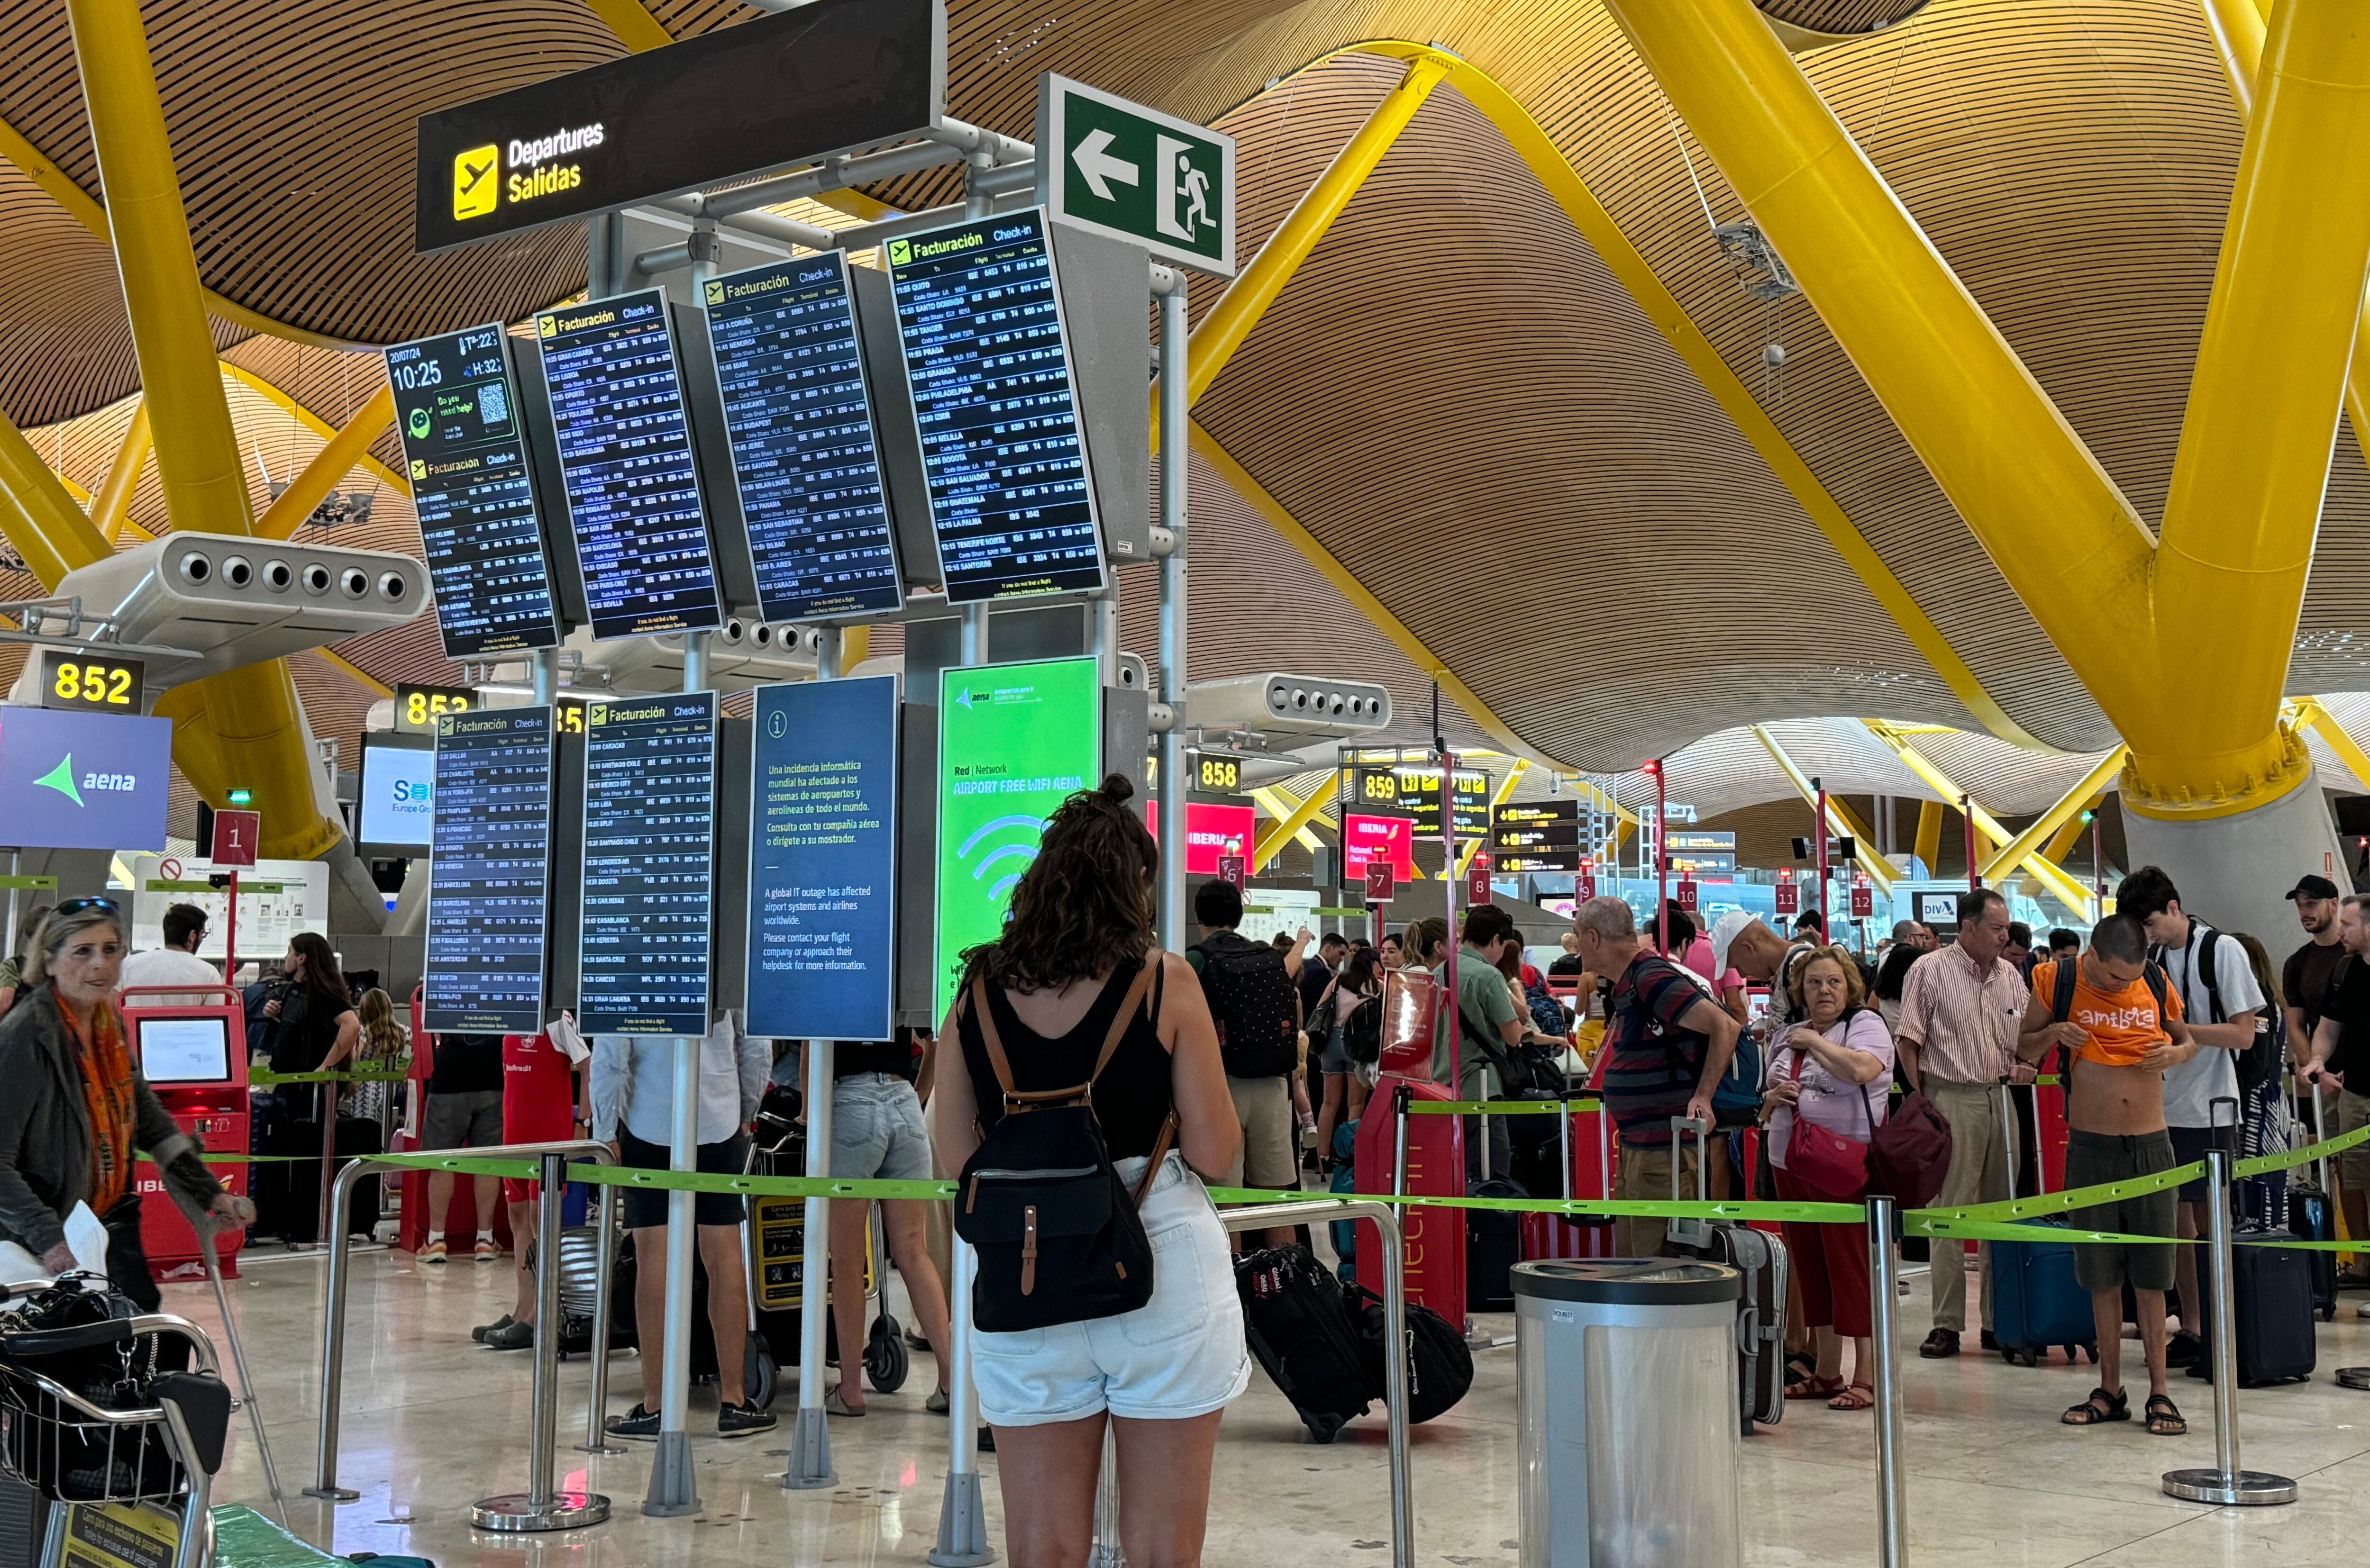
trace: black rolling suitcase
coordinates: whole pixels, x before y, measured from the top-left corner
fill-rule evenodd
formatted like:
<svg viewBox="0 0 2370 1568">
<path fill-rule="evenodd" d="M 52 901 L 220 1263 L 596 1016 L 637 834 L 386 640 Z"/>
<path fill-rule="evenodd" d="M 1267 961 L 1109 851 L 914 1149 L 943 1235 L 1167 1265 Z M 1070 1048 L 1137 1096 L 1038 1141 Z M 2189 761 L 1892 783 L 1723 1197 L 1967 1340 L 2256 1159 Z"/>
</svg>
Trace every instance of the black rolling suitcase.
<svg viewBox="0 0 2370 1568">
<path fill-rule="evenodd" d="M 1475 1209 L 1467 1211 L 1467 1311 L 1511 1312 L 1515 1310 L 1510 1273 L 1521 1255 L 1521 1214 L 1507 1210 Z M 1472 1185 L 1469 1196 L 1502 1199 L 1526 1199 L 1531 1194 L 1521 1183 L 1501 1177 Z"/>
<path fill-rule="evenodd" d="M 1315 1441 L 1329 1444 L 1346 1423 L 1368 1413 L 1372 1398 L 1364 1336 L 1340 1282 L 1304 1247 L 1289 1246 L 1251 1253 L 1236 1263 L 1236 1279 L 1245 1318 L 1248 1346 L 1267 1374 L 1290 1401 Z"/>
<path fill-rule="evenodd" d="M 269 1130 L 267 1152 L 290 1158 L 261 1166 L 258 1184 L 263 1190 L 258 1196 L 258 1229 L 267 1234 L 278 1234 L 290 1243 L 310 1243 L 319 1240 L 322 1133 L 317 1119 L 280 1121 Z M 370 1118 L 342 1116 L 338 1119 L 332 1173 L 352 1157 L 382 1153 L 383 1132 L 379 1123 Z M 350 1234 L 369 1238 L 380 1218 L 382 1177 L 374 1172 L 359 1179 L 352 1191 L 349 1218 Z"/>
<path fill-rule="evenodd" d="M 2238 1382 L 2247 1387 L 2310 1379 L 2318 1362 L 2310 1258 L 2317 1255 L 2279 1247 L 2248 1244 L 2242 1237 L 2233 1248 L 2233 1280 L 2237 1331 L 2234 1342 Z M 2198 1364 L 2211 1372 L 2209 1356 Z"/>
<path fill-rule="evenodd" d="M 2307 1175 L 2303 1168 L 2291 1171 L 2286 1189 L 2288 1230 L 2298 1239 L 2327 1242 L 2336 1240 L 2333 1206 L 2326 1180 L 2327 1162 L 2322 1160 L 2316 1175 Z M 2308 1260 L 2313 1308 L 2324 1321 L 2335 1319 L 2337 1308 L 2337 1265 L 2334 1252 L 2314 1251 L 2302 1254 Z M 2325 1139 L 2320 1094 L 2316 1083 L 2311 1093 L 2315 1143 Z"/>
</svg>

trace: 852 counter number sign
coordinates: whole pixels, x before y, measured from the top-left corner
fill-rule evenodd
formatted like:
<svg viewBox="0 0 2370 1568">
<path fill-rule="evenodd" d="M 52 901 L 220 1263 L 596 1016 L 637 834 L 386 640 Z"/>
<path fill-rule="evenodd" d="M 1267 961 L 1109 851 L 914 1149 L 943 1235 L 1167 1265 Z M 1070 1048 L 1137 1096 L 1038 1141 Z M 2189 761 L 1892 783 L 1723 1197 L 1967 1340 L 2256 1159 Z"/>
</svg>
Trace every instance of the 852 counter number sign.
<svg viewBox="0 0 2370 1568">
<path fill-rule="evenodd" d="M 46 708 L 118 713 L 135 715 L 144 714 L 144 664 L 138 659 L 102 657 L 60 650 L 45 650 L 42 662 L 41 705 Z"/>
<path fill-rule="evenodd" d="M 437 720 L 443 716 L 475 711 L 480 705 L 477 692 L 472 689 L 437 687 L 397 683 L 395 695 L 395 729 L 397 733 L 437 734 Z"/>
</svg>

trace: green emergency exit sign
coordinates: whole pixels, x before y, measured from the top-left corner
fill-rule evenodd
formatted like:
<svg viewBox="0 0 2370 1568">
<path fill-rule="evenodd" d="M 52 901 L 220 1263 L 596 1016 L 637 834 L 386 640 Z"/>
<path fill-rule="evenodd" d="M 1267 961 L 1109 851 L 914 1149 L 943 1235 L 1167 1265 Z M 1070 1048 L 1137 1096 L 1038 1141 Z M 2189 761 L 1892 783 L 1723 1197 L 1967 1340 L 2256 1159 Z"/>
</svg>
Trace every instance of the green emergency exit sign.
<svg viewBox="0 0 2370 1568">
<path fill-rule="evenodd" d="M 1156 259 L 1230 279 L 1236 271 L 1234 231 L 1235 144 L 1233 138 L 1049 73 L 1041 77 L 1037 134 L 1038 189 L 1053 216 L 1145 246 Z"/>
</svg>

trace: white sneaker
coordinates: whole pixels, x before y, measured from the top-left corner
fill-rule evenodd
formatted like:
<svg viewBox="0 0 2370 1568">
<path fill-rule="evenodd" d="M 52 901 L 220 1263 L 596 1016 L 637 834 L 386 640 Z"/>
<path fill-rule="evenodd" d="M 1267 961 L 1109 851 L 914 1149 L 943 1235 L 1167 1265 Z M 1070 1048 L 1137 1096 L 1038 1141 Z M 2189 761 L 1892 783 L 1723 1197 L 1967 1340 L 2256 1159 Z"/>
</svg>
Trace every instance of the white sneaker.
<svg viewBox="0 0 2370 1568">
<path fill-rule="evenodd" d="M 2370 1300 L 2357 1304 L 2355 1315 L 2358 1319 L 2370 1320 Z"/>
</svg>

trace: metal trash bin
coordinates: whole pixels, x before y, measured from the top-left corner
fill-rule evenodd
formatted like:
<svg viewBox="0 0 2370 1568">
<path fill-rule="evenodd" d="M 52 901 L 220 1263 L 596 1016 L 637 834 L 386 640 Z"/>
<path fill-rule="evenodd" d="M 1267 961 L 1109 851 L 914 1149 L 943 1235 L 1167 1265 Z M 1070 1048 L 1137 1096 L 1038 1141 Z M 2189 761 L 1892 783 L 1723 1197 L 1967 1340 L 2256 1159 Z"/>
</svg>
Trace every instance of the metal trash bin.
<svg viewBox="0 0 2370 1568">
<path fill-rule="evenodd" d="M 1743 1276 L 1728 1266 L 1682 1258 L 1527 1261 L 1512 1271 L 1516 1309 L 1521 1568 L 1735 1568 L 1741 1563 L 1736 1322 Z"/>
</svg>

